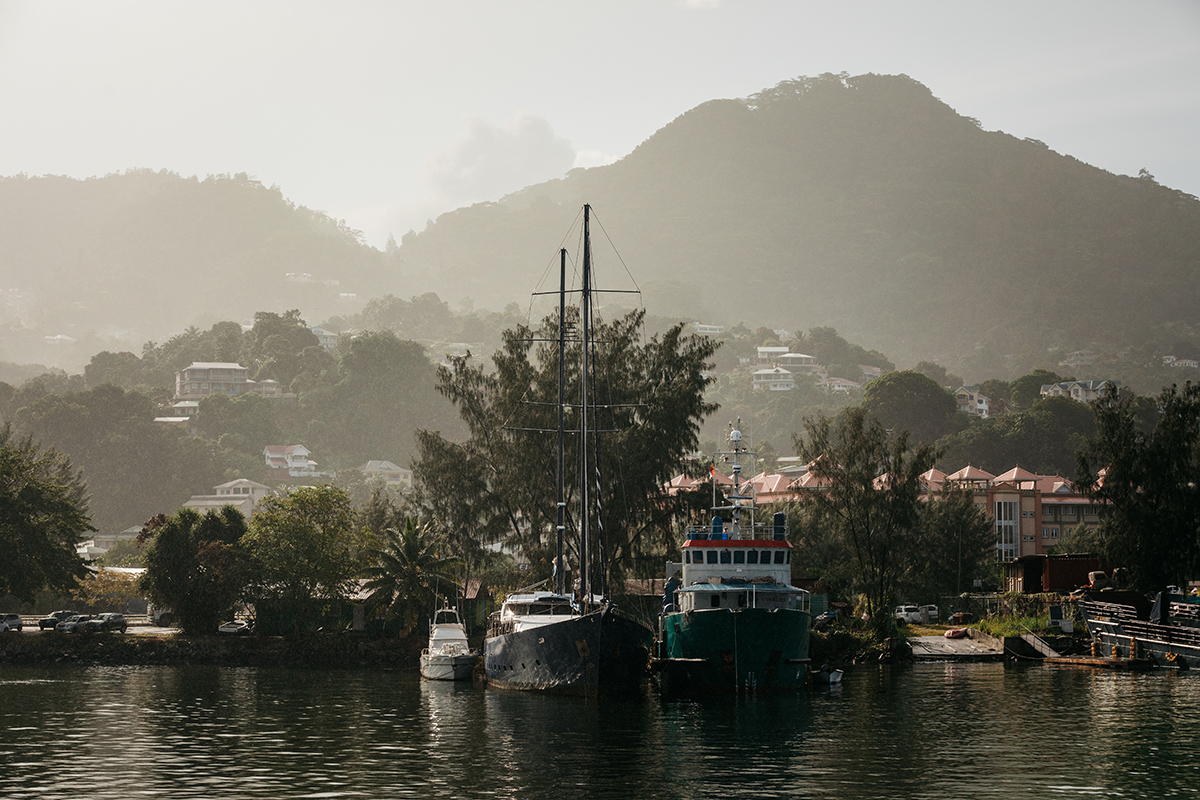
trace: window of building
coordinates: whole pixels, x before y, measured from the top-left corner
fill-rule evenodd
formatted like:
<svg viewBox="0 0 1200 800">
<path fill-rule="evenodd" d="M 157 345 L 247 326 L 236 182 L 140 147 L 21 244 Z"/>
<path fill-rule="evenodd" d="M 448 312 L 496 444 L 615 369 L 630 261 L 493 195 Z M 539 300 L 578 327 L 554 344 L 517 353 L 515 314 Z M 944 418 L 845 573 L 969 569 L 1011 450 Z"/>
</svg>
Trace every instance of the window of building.
<svg viewBox="0 0 1200 800">
<path fill-rule="evenodd" d="M 996 540 L 996 550 L 997 560 L 1004 562 L 1013 560 L 1017 557 L 1019 548 L 1017 540 L 1018 530 L 1018 501 L 1001 501 L 997 500 L 994 506 L 994 513 Z"/>
</svg>

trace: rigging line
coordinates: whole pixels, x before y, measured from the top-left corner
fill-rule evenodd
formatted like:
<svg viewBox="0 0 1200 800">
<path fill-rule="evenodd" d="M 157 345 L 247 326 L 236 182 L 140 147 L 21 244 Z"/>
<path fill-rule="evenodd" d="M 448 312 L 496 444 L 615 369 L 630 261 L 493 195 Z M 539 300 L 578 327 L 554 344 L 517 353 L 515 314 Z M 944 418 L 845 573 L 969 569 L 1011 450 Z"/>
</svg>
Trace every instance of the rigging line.
<svg viewBox="0 0 1200 800">
<path fill-rule="evenodd" d="M 641 294 L 641 290 L 616 246 L 607 233 L 598 215 L 593 207 L 592 212 L 592 217 L 601 230 L 612 249 L 618 260 L 621 264 L 630 280 L 637 289 L 637 293 Z"/>
<path fill-rule="evenodd" d="M 545 284 L 548 275 L 551 269 L 559 266 L 558 260 L 563 246 L 571 232 L 578 225 L 583 212 L 581 207 L 575 218 L 562 237 L 543 273 L 535 286 L 535 295 L 537 289 Z M 557 289 L 552 294 L 558 294 Z"/>
</svg>

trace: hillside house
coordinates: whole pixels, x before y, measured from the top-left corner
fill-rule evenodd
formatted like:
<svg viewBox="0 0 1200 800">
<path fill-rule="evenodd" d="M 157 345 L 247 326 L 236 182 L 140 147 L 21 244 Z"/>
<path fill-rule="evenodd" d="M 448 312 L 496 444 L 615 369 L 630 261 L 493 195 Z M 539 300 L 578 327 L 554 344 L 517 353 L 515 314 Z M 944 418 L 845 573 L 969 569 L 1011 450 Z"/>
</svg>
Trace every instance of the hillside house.
<svg viewBox="0 0 1200 800">
<path fill-rule="evenodd" d="M 773 346 L 768 347 L 760 346 L 757 349 L 757 362 L 760 367 L 767 367 L 777 363 L 778 358 L 789 353 L 789 347 Z"/>
<path fill-rule="evenodd" d="M 193 362 L 190 366 L 176 373 L 176 383 L 175 400 L 198 400 L 213 394 L 225 394 L 232 397 L 240 396 L 250 390 L 247 368 L 236 363 L 226 362 Z"/>
<path fill-rule="evenodd" d="M 1071 381 L 1054 384 L 1042 385 L 1040 393 L 1042 397 L 1067 397 L 1079 402 L 1088 403 L 1100 398 L 1110 392 L 1115 392 L 1121 387 L 1121 382 L 1113 380 L 1088 380 L 1086 381 Z"/>
<path fill-rule="evenodd" d="M 830 393 L 837 393 L 848 394 L 853 390 L 861 388 L 861 383 L 844 378 L 836 377 L 829 377 L 817 382 L 817 386 L 824 389 Z"/>
<path fill-rule="evenodd" d="M 312 477 L 318 475 L 316 462 L 310 459 L 310 451 L 302 445 L 291 445 L 289 446 L 268 446 L 264 448 L 264 456 L 266 465 L 272 470 L 273 475 L 281 478 L 292 477 Z"/>
<path fill-rule="evenodd" d="M 319 344 L 323 349 L 330 350 L 336 349 L 338 338 L 338 334 L 327 330 L 319 326 L 311 328 L 311 332 L 317 337 Z"/>
<path fill-rule="evenodd" d="M 955 393 L 955 397 L 958 410 L 967 414 L 986 419 L 989 413 L 989 401 L 987 397 L 979 393 L 979 386 L 972 386 L 968 387 L 959 387 Z"/>
<path fill-rule="evenodd" d="M 411 490 L 413 486 L 413 474 L 412 470 L 400 467 L 387 460 L 371 460 L 357 469 L 369 480 L 377 477 L 383 480 L 387 489 L 392 490 Z"/>
<path fill-rule="evenodd" d="M 796 385 L 792 372 L 781 367 L 759 369 L 754 372 L 752 378 L 752 390 L 788 391 L 794 389 Z"/>
<path fill-rule="evenodd" d="M 775 365 L 786 368 L 793 372 L 813 372 L 817 367 L 814 356 L 805 354 L 788 352 L 776 358 Z"/>
<path fill-rule="evenodd" d="M 212 510 L 218 510 L 227 505 L 237 508 L 245 517 L 249 518 L 262 500 L 271 493 L 271 487 L 243 478 L 224 483 L 214 487 L 212 495 L 195 495 L 183 504 L 182 508 L 191 508 L 202 514 Z"/>
</svg>

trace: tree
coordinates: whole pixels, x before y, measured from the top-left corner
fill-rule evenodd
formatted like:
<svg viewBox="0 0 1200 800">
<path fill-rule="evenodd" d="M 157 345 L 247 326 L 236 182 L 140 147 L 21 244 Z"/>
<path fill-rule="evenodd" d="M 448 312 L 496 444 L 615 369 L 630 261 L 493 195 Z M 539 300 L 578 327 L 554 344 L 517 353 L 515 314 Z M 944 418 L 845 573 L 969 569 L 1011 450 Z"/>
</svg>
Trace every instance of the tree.
<svg viewBox="0 0 1200 800">
<path fill-rule="evenodd" d="M 444 544 L 429 524 L 418 524 L 417 517 L 409 517 L 404 521 L 402 533 L 395 528 L 385 529 L 383 546 L 369 553 L 375 565 L 367 568 L 363 574 L 368 580 L 365 587 L 370 593 L 366 603 L 368 610 L 383 609 L 389 618 L 399 618 L 406 633 L 414 628 L 425 610 L 435 601 L 435 596 L 449 591 L 456 586 L 456 580 L 447 572 L 457 560 L 438 551 Z"/>
<path fill-rule="evenodd" d="M 854 563 L 852 587 L 864 593 L 872 626 L 882 634 L 895 625 L 890 610 L 909 572 L 915 548 L 919 546 L 918 530 L 921 483 L 918 477 L 934 465 L 937 451 L 924 444 L 910 451 L 907 431 L 891 436 L 876 419 L 868 419 L 862 408 L 847 408 L 835 422 L 827 417 L 804 419 L 805 437 L 793 436 L 797 451 L 811 464 L 810 471 L 830 487 L 807 496 L 821 522 L 837 535 Z"/>
<path fill-rule="evenodd" d="M 926 375 L 915 371 L 899 371 L 889 373 L 873 380 L 864 389 L 862 407 L 866 415 L 879 421 L 883 427 L 897 433 L 906 430 L 915 442 L 931 443 L 953 430 L 958 406 L 953 395 Z"/>
<path fill-rule="evenodd" d="M 10 594 L 31 602 L 36 592 L 45 586 L 66 594 L 87 571 L 74 550 L 83 533 L 96 530 L 88 517 L 84 483 L 68 458 L 55 450 L 43 451 L 29 439 L 14 440 L 10 425 L 6 424 L 0 428 L 0 554 L 0 595 Z"/>
<path fill-rule="evenodd" d="M 1062 382 L 1064 378 L 1053 372 L 1042 369 L 1035 369 L 1029 374 L 1018 378 L 1010 382 L 1010 402 L 1013 410 L 1023 410 L 1028 409 L 1041 398 L 1041 386 Z"/>
<path fill-rule="evenodd" d="M 1104 556 L 1113 564 L 1126 569 L 1133 586 L 1144 591 L 1159 591 L 1171 584 L 1181 585 L 1196 577 L 1200 564 L 1200 387 L 1187 382 L 1182 390 L 1174 386 L 1164 389 L 1157 400 L 1158 418 L 1152 428 L 1147 427 L 1136 398 L 1108 396 L 1092 403 L 1097 425 L 1096 436 L 1088 441 L 1078 458 L 1077 489 L 1106 506 L 1099 527 Z"/>
<path fill-rule="evenodd" d="M 975 580 L 988 578 L 993 569 L 996 537 L 991 521 L 983 509 L 975 505 L 973 493 L 969 488 L 945 485 L 940 496 L 920 504 L 916 532 L 916 545 L 911 552 L 911 572 L 906 582 L 909 596 L 934 601 L 940 596 L 960 594 L 973 585 Z"/>
<path fill-rule="evenodd" d="M 95 609 L 124 609 L 128 602 L 141 596 L 138 584 L 139 580 L 136 574 L 124 573 L 101 569 L 94 573 L 89 573 L 88 577 L 80 581 L 76 589 L 71 593 L 74 599 Z"/>
<path fill-rule="evenodd" d="M 963 385 L 963 379 L 957 375 L 948 372 L 946 368 L 934 362 L 924 361 L 919 361 L 913 369 L 913 371 L 921 373 L 937 383 L 939 386 L 946 387 L 956 388 Z"/>
<path fill-rule="evenodd" d="M 556 430 L 558 384 L 557 315 L 546 319 L 537 334 L 522 326 L 504 333 L 505 346 L 493 356 L 494 371 L 458 358 L 451 369 L 439 369 L 440 390 L 457 407 L 470 435 L 462 442 L 449 441 L 436 432 L 418 431 L 420 459 L 413 465 L 435 507 L 435 517 L 446 529 L 469 532 L 478 539 L 471 547 L 503 538 L 545 576 L 554 557 L 557 458 L 554 435 L 533 432 Z M 589 481 L 601 475 L 600 505 L 603 509 L 603 557 L 593 552 L 591 562 L 607 564 L 616 576 L 640 566 L 656 571 L 668 545 L 674 547 L 671 523 L 693 501 L 685 497 L 666 497 L 662 486 L 683 469 L 684 457 L 697 447 L 700 421 L 717 407 L 702 396 L 709 379 L 703 374 L 717 345 L 704 337 L 684 335 L 680 324 L 642 344 L 639 333 L 644 312 L 633 312 L 595 327 L 596 350 L 593 362 L 597 401 L 606 407 L 593 424 L 607 432 L 599 436 L 598 463 L 589 466 Z M 568 563 L 579 564 L 578 525 L 578 437 L 567 436 L 565 491 Z M 575 341 L 566 349 L 567 402 L 578 403 L 580 347 Z M 577 410 L 569 411 L 567 430 L 578 429 Z M 534 353 L 533 340 L 544 340 Z"/>
<path fill-rule="evenodd" d="M 341 600 L 348 594 L 358 569 L 359 543 L 353 528 L 353 514 L 347 493 L 331 485 L 298 488 L 285 496 L 267 496 L 252 519 L 250 528 L 241 541 L 253 559 L 256 584 L 253 588 L 256 598 L 274 601 L 281 612 L 291 616 L 294 630 L 300 630 L 302 619 L 315 600 Z"/>
<path fill-rule="evenodd" d="M 170 607 L 183 632 L 194 635 L 212 634 L 242 596 L 250 578 L 249 563 L 240 541 L 246 532 L 246 521 L 241 512 L 230 505 L 202 515 L 193 509 L 185 508 L 172 517 L 159 515 L 148 521 L 139 536 L 139 541 L 144 543 L 146 571 L 141 578 L 140 588 L 155 605 Z"/>
<path fill-rule="evenodd" d="M 124 538 L 119 540 L 93 562 L 97 566 L 112 567 L 144 567 L 144 558 L 135 538 Z"/>
</svg>

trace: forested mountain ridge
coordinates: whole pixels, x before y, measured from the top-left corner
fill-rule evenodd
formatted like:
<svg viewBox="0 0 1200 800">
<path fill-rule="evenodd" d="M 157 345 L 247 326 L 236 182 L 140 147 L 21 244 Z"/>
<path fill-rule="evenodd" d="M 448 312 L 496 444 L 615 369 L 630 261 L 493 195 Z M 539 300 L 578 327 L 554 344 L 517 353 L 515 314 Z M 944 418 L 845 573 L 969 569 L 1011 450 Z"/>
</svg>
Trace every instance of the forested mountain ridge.
<svg viewBox="0 0 1200 800">
<path fill-rule="evenodd" d="M 591 202 L 647 291 L 647 305 L 659 312 L 730 324 L 743 319 L 794 329 L 827 324 L 902 361 L 936 360 L 972 375 L 1003 374 L 1011 361 L 1049 349 L 1140 345 L 1167 324 L 1195 325 L 1200 278 L 1200 201 L 1152 180 L 1114 175 L 1048 149 L 1043 143 L 985 130 L 936 99 L 928 88 L 904 76 L 826 76 L 787 82 L 745 100 L 715 100 L 686 112 L 613 166 L 578 171 L 503 199 L 444 215 L 423 232 L 404 237 L 401 256 L 413 272 L 439 275 L 479 295 L 500 293 L 505 285 L 529 285 L 543 266 L 544 242 L 559 218 L 584 201 Z"/>
<path fill-rule="evenodd" d="M 347 311 L 342 295 L 359 294 L 364 301 L 387 290 L 386 279 L 396 263 L 385 254 L 364 244 L 357 233 L 335 219 L 287 201 L 277 187 L 267 187 L 244 174 L 189 179 L 167 171 L 135 170 L 86 180 L 57 176 L 0 178 L 0 360 L 42 360 L 80 367 L 98 350 L 137 349 L 146 340 L 160 340 L 190 325 L 205 327 L 221 319 L 249 323 L 255 311 L 300 308 L 316 320 Z M 70 337 L 58 340 L 53 353 L 44 350 L 46 336 Z M 62 350 L 77 351 L 63 358 Z"/>
<path fill-rule="evenodd" d="M 1152 179 L 1113 175 L 1031 141 L 980 128 L 907 76 L 824 76 L 787 81 L 749 98 L 709 101 L 678 117 L 618 162 L 524 189 L 499 200 L 449 212 L 385 253 L 369 246 L 342 223 L 292 202 L 244 174 L 199 179 L 145 170 L 81 181 L 57 176 L 0 178 L 0 362 L 38 361 L 78 370 L 99 350 L 132 350 L 192 325 L 204 328 L 221 319 L 248 323 L 254 311 L 299 309 L 312 322 L 355 315 L 371 299 L 436 293 L 452 305 L 465 297 L 490 310 L 526 301 L 582 203 L 589 202 L 642 289 L 652 315 L 800 331 L 826 325 L 904 365 L 933 360 L 973 381 L 1054 365 L 1070 350 L 1087 348 L 1107 357 L 1158 341 L 1165 347 L 1196 337 L 1200 307 L 1200 201 Z"/>
</svg>

